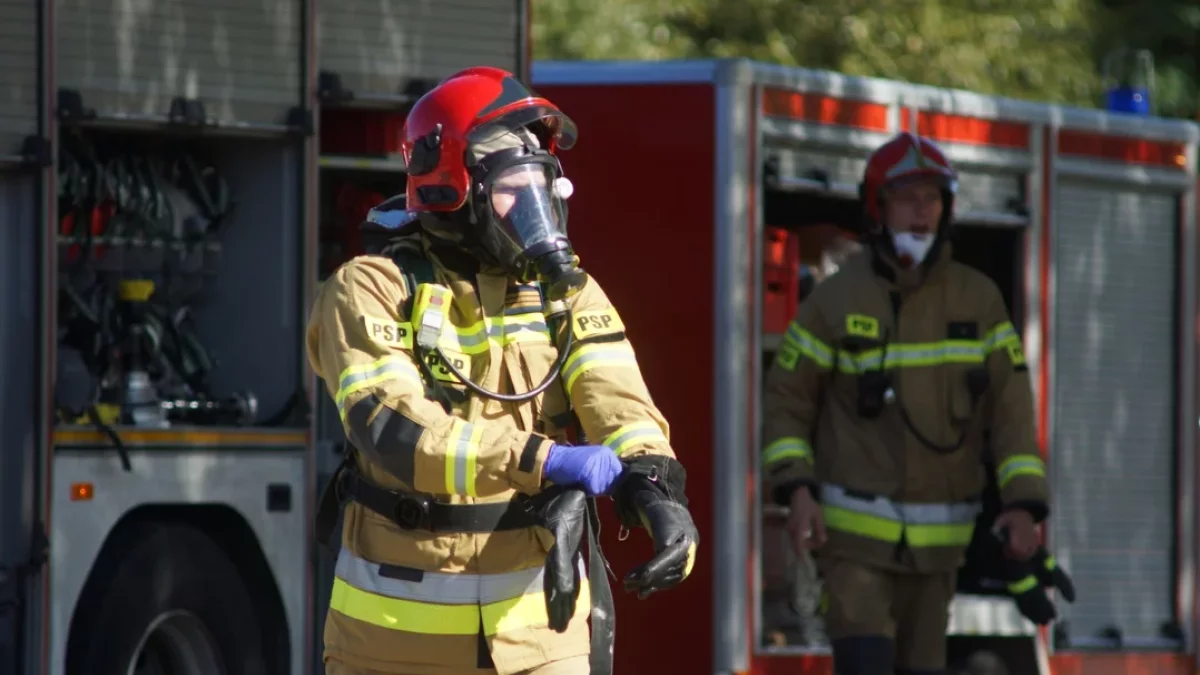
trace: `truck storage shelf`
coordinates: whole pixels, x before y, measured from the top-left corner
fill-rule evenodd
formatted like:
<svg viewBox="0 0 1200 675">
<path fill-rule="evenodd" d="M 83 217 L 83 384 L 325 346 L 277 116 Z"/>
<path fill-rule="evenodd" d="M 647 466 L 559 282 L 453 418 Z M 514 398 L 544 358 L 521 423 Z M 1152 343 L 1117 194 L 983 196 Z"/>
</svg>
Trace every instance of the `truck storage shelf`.
<svg viewBox="0 0 1200 675">
<path fill-rule="evenodd" d="M 302 430 L 246 427 L 242 428 L 222 427 L 179 427 L 164 429 L 150 429 L 127 426 L 113 426 L 112 430 L 116 433 L 122 444 L 128 447 L 197 446 L 277 447 L 284 446 L 304 447 L 307 441 L 307 433 Z M 63 425 L 55 428 L 53 434 L 53 445 L 57 447 L 109 447 L 113 443 L 108 434 L 94 427 L 74 425 Z"/>
<path fill-rule="evenodd" d="M 320 168 L 333 169 L 345 169 L 371 171 L 403 173 L 406 168 L 402 157 L 392 157 L 382 156 L 374 157 L 368 156 L 322 155 L 319 159 Z"/>
</svg>

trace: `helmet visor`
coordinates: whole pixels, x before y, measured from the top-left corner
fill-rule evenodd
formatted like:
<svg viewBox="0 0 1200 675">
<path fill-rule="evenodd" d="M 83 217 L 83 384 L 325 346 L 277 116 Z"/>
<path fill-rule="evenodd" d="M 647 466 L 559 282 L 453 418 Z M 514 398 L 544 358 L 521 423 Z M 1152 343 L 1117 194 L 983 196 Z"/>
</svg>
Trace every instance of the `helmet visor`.
<svg viewBox="0 0 1200 675">
<path fill-rule="evenodd" d="M 567 150 L 573 147 L 577 138 L 577 129 L 572 120 L 556 108 L 547 104 L 518 108 L 491 119 L 472 130 L 467 137 L 471 144 L 485 144 L 515 129 L 530 128 L 538 137 L 541 147 L 550 147 L 552 141 L 555 148 Z"/>
</svg>

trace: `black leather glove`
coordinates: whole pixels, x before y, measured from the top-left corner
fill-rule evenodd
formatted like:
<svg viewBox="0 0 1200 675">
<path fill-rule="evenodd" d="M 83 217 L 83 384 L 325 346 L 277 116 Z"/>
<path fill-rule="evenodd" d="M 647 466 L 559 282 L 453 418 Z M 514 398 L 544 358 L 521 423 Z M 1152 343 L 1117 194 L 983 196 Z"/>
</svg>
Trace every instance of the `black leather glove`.
<svg viewBox="0 0 1200 675">
<path fill-rule="evenodd" d="M 1071 603 L 1075 602 L 1076 594 L 1072 579 L 1063 568 L 1058 565 L 1054 557 L 1048 553 L 1044 547 L 1039 547 L 1030 562 L 1039 581 L 1043 586 L 1057 588 L 1064 599 Z"/>
<path fill-rule="evenodd" d="M 1014 563 L 1009 567 L 1012 571 L 1009 578 L 1008 589 L 1021 613 L 1032 622 L 1039 625 L 1045 625 L 1054 620 L 1057 616 L 1054 606 L 1029 563 Z"/>
<path fill-rule="evenodd" d="M 1068 602 L 1074 602 L 1075 590 L 1069 575 L 1060 567 L 1044 546 L 1040 546 L 1032 557 L 1027 561 L 1019 561 L 1005 560 L 1006 579 L 1008 583 L 1008 589 L 1022 614 L 1037 625 L 1045 625 L 1057 618 L 1057 613 L 1053 603 L 1045 591 L 1046 587 L 1056 587 Z"/>
<path fill-rule="evenodd" d="M 670 458 L 654 457 L 630 463 L 614 490 L 614 495 L 622 522 L 630 527 L 640 524 L 647 530 L 653 541 L 655 555 L 650 561 L 633 569 L 623 580 L 626 591 L 635 592 L 643 599 L 654 593 L 677 585 L 687 578 L 693 567 L 700 537 L 682 495 L 683 472 L 682 465 Z"/>
<path fill-rule="evenodd" d="M 572 488 L 563 490 L 548 500 L 541 512 L 542 525 L 554 535 L 556 541 L 547 554 L 544 570 L 544 595 L 550 628 L 560 633 L 565 632 L 574 614 L 580 593 L 581 581 L 580 569 L 576 561 L 587 523 L 587 507 L 586 494 L 580 489 Z"/>
</svg>

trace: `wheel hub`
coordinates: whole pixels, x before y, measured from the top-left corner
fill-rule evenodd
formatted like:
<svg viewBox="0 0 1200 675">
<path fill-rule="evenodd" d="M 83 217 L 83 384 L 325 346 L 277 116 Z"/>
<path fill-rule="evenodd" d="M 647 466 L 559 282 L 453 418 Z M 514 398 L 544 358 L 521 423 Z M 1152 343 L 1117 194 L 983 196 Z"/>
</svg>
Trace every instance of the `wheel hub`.
<svg viewBox="0 0 1200 675">
<path fill-rule="evenodd" d="M 193 613 L 183 610 L 172 610 L 162 613 L 150 622 L 139 641 L 127 670 L 127 675 L 221 675 L 224 671 L 216 643 L 204 623 Z"/>
</svg>

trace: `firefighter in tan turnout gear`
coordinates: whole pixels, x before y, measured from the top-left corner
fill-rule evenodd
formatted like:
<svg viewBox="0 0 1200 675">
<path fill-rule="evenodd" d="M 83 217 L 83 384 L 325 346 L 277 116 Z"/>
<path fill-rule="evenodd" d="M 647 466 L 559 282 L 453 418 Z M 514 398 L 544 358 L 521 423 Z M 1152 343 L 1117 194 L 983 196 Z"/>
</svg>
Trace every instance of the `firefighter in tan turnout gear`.
<svg viewBox="0 0 1200 675">
<path fill-rule="evenodd" d="M 565 235 L 565 200 L 570 190 L 555 154 L 574 143 L 575 127 L 563 113 L 501 69 L 472 68 L 453 75 L 417 101 L 407 117 L 403 150 L 408 176 L 404 210 L 377 207 L 371 219 L 396 233 L 382 253 L 357 257 L 341 267 L 320 288 L 306 333 L 309 360 L 338 407 L 352 450 L 321 502 L 317 536 L 332 530 L 340 502 L 345 501 L 342 543 L 324 636 L 326 673 L 583 675 L 611 670 L 611 602 L 607 582 L 589 584 L 579 545 L 591 514 L 586 497 L 612 495 L 623 522 L 646 529 L 656 545 L 654 558 L 625 577 L 625 588 L 642 596 L 680 583 L 690 571 L 698 539 L 683 496 L 685 475 L 670 446 L 667 423 L 651 398 L 618 314 L 595 280 L 583 271 Z M 575 419 L 591 445 L 565 444 Z M 605 579 L 592 545 L 592 579 Z M 593 611 L 589 640 L 589 610 L 602 595 L 609 606 Z"/>
<path fill-rule="evenodd" d="M 1026 559 L 1039 547 L 1037 524 L 1048 515 L 1045 469 L 1036 444 L 1031 385 L 1022 348 L 997 287 L 983 274 L 952 260 L 949 239 L 957 177 L 942 152 L 931 141 L 903 132 L 870 156 L 861 189 L 870 246 L 812 292 L 788 331 L 766 379 L 763 468 L 775 501 L 791 507 L 789 529 L 798 549 L 816 548 L 826 595 L 826 625 L 839 675 L 935 674 L 945 669 L 945 635 L 957 570 L 970 541 L 985 485 L 984 434 L 985 430 L 1004 507 L 994 526 L 1007 534 L 1007 556 Z"/>
</svg>

